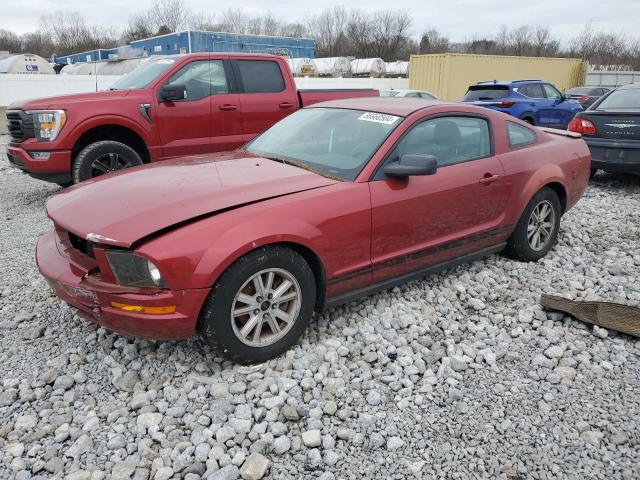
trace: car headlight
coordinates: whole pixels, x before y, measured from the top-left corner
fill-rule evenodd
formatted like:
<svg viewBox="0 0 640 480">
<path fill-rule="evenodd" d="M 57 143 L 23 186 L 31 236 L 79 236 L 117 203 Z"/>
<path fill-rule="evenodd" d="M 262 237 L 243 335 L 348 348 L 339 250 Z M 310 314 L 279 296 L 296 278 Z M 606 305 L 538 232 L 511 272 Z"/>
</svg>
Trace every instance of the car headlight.
<svg viewBox="0 0 640 480">
<path fill-rule="evenodd" d="M 40 111 L 31 111 L 27 113 L 32 114 L 36 139 L 40 141 L 51 141 L 55 140 L 66 123 L 66 114 L 64 110 L 42 110 Z"/>
<path fill-rule="evenodd" d="M 110 266 L 119 284 L 128 286 L 145 287 L 157 287 L 166 288 L 166 284 L 163 279 L 159 270 L 154 264 L 145 257 L 139 256 L 127 251 L 111 250 L 106 250 L 106 255 Z"/>
</svg>

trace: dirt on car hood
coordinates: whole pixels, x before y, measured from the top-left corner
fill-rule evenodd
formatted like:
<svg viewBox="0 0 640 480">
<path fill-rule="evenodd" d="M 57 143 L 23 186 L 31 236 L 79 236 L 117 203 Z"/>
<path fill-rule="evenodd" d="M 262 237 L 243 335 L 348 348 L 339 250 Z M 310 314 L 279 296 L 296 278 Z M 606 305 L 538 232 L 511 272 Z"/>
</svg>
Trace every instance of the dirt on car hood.
<svg viewBox="0 0 640 480">
<path fill-rule="evenodd" d="M 55 224 L 83 238 L 102 244 L 124 247 L 130 247 L 141 239 L 183 223 L 237 207 L 281 196 L 330 185 L 338 181 L 303 169 L 276 161 L 236 153 L 217 156 L 198 156 L 161 162 L 114 173 L 78 184 L 50 197 L 46 205 L 47 213 Z"/>
</svg>

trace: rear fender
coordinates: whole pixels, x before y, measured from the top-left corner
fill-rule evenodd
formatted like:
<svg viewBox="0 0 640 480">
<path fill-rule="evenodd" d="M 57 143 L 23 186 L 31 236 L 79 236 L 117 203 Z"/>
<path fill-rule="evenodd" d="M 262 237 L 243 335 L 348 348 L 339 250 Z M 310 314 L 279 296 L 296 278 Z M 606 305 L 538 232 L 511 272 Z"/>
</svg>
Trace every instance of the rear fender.
<svg viewBox="0 0 640 480">
<path fill-rule="evenodd" d="M 518 221 L 522 215 L 528 203 L 536 193 L 547 185 L 555 183 L 559 184 L 564 191 L 566 199 L 568 193 L 567 184 L 564 172 L 560 166 L 553 164 L 546 164 L 541 167 L 533 174 L 520 192 L 519 196 L 514 204 L 521 206 L 518 210 L 514 219 L 514 223 Z"/>
</svg>

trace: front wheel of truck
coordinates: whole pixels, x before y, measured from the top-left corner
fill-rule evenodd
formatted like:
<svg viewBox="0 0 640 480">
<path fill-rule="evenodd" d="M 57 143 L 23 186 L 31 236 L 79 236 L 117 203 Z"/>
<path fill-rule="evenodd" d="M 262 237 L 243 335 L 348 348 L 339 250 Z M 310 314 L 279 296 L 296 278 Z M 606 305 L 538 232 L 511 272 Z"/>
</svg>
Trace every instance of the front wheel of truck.
<svg viewBox="0 0 640 480">
<path fill-rule="evenodd" d="M 105 140 L 92 143 L 87 146 L 78 154 L 73 163 L 72 176 L 73 183 L 78 183 L 82 181 L 100 176 L 114 171 L 139 165 L 143 163 L 142 159 L 135 150 L 123 143 L 110 140 Z"/>
</svg>

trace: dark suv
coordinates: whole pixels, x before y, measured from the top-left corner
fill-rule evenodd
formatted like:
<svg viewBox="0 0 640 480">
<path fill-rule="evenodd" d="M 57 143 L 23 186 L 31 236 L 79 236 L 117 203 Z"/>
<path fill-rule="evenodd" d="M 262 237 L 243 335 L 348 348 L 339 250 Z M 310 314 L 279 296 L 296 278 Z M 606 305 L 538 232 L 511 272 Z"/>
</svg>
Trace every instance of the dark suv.
<svg viewBox="0 0 640 480">
<path fill-rule="evenodd" d="M 550 83 L 539 80 L 517 80 L 515 81 L 501 81 L 481 82 L 471 86 L 461 102 L 470 103 L 500 111 L 521 119 L 533 125 L 540 126 L 566 129 L 569 123 L 575 114 L 583 110 L 579 102 L 565 97 L 559 90 Z"/>
</svg>

